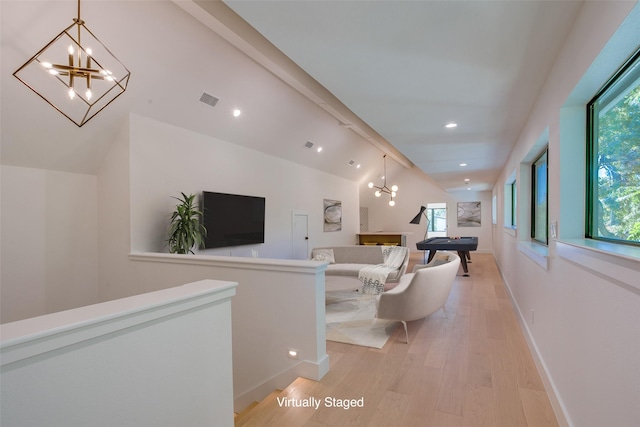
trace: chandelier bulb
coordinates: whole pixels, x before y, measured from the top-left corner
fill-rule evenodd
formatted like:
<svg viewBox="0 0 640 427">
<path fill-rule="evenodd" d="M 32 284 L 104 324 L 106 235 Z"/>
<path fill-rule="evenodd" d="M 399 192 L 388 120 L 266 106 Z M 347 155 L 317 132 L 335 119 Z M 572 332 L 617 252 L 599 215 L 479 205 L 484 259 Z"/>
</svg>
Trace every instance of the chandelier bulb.
<svg viewBox="0 0 640 427">
<path fill-rule="evenodd" d="M 373 182 L 369 182 L 368 184 L 368 188 L 373 188 L 374 185 Z"/>
<path fill-rule="evenodd" d="M 391 200 L 389 202 L 389 206 L 393 206 L 395 205 L 395 201 Z"/>
<path fill-rule="evenodd" d="M 381 192 L 379 191 L 377 191 L 374 193 L 376 197 L 380 197 L 381 196 Z"/>
<path fill-rule="evenodd" d="M 395 185 L 394 184 L 391 188 L 391 189 L 393 192 L 397 192 L 398 191 L 398 187 Z"/>
<path fill-rule="evenodd" d="M 68 92 L 69 99 L 74 99 L 75 93 L 74 89 L 72 88 L 70 88 Z"/>
<path fill-rule="evenodd" d="M 90 100 L 92 96 L 92 93 L 90 89 L 87 89 L 85 94 L 88 101 L 89 100 Z"/>
<path fill-rule="evenodd" d="M 68 49 L 68 52 L 71 56 L 74 52 L 74 49 L 72 45 L 70 45 Z"/>
<path fill-rule="evenodd" d="M 396 192 L 394 191 L 391 192 L 391 197 L 396 197 Z"/>
</svg>

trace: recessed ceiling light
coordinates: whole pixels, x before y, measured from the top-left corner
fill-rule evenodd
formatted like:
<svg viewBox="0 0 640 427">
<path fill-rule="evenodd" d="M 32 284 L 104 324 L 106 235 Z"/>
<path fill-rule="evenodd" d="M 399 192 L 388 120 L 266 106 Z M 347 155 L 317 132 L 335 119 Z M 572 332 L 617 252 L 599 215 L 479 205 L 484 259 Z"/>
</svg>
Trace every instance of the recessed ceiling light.
<svg viewBox="0 0 640 427">
<path fill-rule="evenodd" d="M 471 180 L 469 178 L 465 178 L 464 180 L 465 182 L 469 182 Z"/>
<path fill-rule="evenodd" d="M 459 165 L 462 167 L 466 167 L 467 165 L 467 163 L 460 163 Z"/>
<path fill-rule="evenodd" d="M 324 149 L 322 147 L 318 147 L 317 150 L 318 154 L 319 153 Z"/>
<path fill-rule="evenodd" d="M 456 128 L 458 126 L 457 123 L 451 122 L 446 124 L 445 123 L 444 127 L 449 129 Z"/>
<path fill-rule="evenodd" d="M 360 164 L 357 164 L 356 168 L 358 169 L 362 166 Z"/>
<path fill-rule="evenodd" d="M 233 111 L 233 115 L 234 117 L 238 117 L 242 114 L 241 110 L 237 109 L 234 109 Z"/>
<path fill-rule="evenodd" d="M 469 188 L 468 186 L 467 190 L 471 190 L 470 186 Z"/>
</svg>

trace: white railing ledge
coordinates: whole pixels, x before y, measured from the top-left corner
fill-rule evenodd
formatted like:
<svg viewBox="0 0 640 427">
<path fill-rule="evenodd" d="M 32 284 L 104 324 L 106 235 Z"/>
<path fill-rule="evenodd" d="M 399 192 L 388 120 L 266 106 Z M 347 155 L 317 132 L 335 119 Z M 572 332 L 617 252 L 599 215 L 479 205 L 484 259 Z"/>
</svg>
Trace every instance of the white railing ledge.
<svg viewBox="0 0 640 427">
<path fill-rule="evenodd" d="M 617 244 L 589 239 L 578 238 L 574 239 L 563 239 L 556 242 L 557 255 L 574 263 L 587 270 L 636 292 L 640 291 L 640 248 L 627 245 Z"/>
<path fill-rule="evenodd" d="M 3 365 L 97 337 L 207 304 L 229 299 L 235 295 L 238 283 L 234 282 L 213 280 L 203 280 L 171 288 L 49 314 L 8 323 L 0 325 L 0 345 L 1 359 L 0 364 Z"/>
<path fill-rule="evenodd" d="M 518 241 L 518 247 L 519 251 L 535 262 L 537 264 L 542 267 L 546 270 L 548 270 L 548 264 L 549 252 L 548 247 L 541 244 L 530 241 Z"/>
<path fill-rule="evenodd" d="M 558 243 L 559 243 L 590 251 L 597 252 L 607 255 L 623 258 L 636 263 L 640 266 L 640 247 L 624 244 L 620 244 L 592 239 L 578 238 L 569 239 L 567 238 L 558 239 Z"/>
<path fill-rule="evenodd" d="M 325 271 L 328 264 L 324 262 L 308 260 L 297 260 L 243 257 L 208 255 L 189 255 L 162 253 L 142 252 L 140 253 L 129 253 L 129 259 L 133 261 L 173 263 L 195 265 L 206 265 L 220 267 L 226 267 L 247 269 L 266 270 L 283 271 L 312 274 L 316 274 Z"/>
</svg>

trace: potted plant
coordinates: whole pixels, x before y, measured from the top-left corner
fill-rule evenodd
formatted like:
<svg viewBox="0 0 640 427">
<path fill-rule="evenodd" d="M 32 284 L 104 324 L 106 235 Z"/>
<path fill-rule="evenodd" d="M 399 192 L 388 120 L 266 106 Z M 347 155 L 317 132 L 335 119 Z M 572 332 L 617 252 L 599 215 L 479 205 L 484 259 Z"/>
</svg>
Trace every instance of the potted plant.
<svg viewBox="0 0 640 427">
<path fill-rule="evenodd" d="M 176 207 L 171 216 L 168 241 L 170 253 L 186 254 L 193 253 L 192 248 L 195 246 L 202 248 L 204 244 L 204 239 L 206 235 L 206 228 L 200 223 L 201 211 L 197 209 L 194 202 L 196 195 L 192 194 L 188 196 L 181 192 L 182 197 L 172 197 L 180 202 Z"/>
</svg>

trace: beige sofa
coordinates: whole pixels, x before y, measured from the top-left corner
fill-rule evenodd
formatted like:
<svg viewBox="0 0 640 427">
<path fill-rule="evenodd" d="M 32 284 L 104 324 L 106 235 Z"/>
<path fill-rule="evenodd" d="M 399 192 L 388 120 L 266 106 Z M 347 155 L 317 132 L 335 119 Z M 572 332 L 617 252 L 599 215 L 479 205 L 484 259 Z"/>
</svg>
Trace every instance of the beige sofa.
<svg viewBox="0 0 640 427">
<path fill-rule="evenodd" d="M 340 246 L 322 247 L 314 248 L 311 254 L 311 259 L 325 261 L 329 263 L 325 272 L 325 288 L 326 292 L 355 290 L 362 288 L 362 284 L 358 278 L 359 273 L 361 269 L 367 266 L 384 264 L 384 260 L 383 248 L 390 248 L 381 246 L 351 245 L 346 246 Z M 402 276 L 406 271 L 409 261 L 410 252 L 406 249 L 406 254 L 402 260 L 401 265 L 387 276 L 385 289 L 389 289 L 396 285 Z"/>
</svg>

